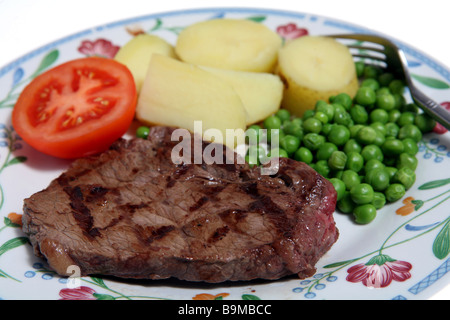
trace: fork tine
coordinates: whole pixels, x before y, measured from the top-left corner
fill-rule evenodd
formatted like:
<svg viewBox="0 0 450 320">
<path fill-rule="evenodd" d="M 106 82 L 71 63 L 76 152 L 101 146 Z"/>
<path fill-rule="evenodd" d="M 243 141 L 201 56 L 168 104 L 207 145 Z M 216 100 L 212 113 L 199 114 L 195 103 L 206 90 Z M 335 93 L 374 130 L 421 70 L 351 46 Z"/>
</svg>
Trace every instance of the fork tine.
<svg viewBox="0 0 450 320">
<path fill-rule="evenodd" d="M 369 34 L 336 34 L 334 35 L 327 35 L 330 37 L 337 39 L 351 39 L 366 42 L 370 42 L 375 43 L 381 45 L 385 47 L 391 46 L 396 47 L 396 45 L 390 41 L 390 40 L 373 35 Z"/>
<path fill-rule="evenodd" d="M 383 57 L 377 56 L 366 54 L 352 54 L 353 57 L 357 57 L 357 58 L 373 60 L 386 63 L 386 59 Z"/>
<path fill-rule="evenodd" d="M 348 48 L 360 50 L 366 51 L 370 51 L 377 52 L 383 54 L 386 52 L 382 49 L 371 47 L 360 45 L 349 44 L 345 46 L 349 47 Z"/>
<path fill-rule="evenodd" d="M 448 130 L 450 130 L 450 113 L 433 100 L 419 90 L 414 84 L 408 71 L 406 57 L 404 53 L 395 43 L 388 39 L 368 34 L 339 34 L 335 35 L 328 35 L 328 37 L 333 38 L 337 40 L 342 39 L 349 39 L 372 43 L 380 45 L 385 48 L 381 52 L 363 46 L 353 45 L 353 48 L 376 51 L 385 55 L 385 60 L 377 56 L 361 54 L 351 54 L 356 57 L 378 61 L 382 61 L 388 69 L 393 71 L 398 76 L 405 80 L 409 88 L 409 91 L 415 103 L 425 111 L 428 115 L 441 124 Z M 348 47 L 352 47 L 352 45 L 347 45 Z"/>
</svg>

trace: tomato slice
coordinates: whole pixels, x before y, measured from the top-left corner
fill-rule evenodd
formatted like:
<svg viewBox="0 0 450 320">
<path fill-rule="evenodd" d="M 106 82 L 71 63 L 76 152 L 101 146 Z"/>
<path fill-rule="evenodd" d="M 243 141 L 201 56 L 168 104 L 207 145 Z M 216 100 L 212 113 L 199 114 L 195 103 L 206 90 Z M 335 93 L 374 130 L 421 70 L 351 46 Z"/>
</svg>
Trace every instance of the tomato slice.
<svg viewBox="0 0 450 320">
<path fill-rule="evenodd" d="M 133 76 L 126 66 L 112 59 L 96 57 L 89 57 L 70 61 L 49 70 L 35 78 L 22 92 L 12 112 L 12 124 L 16 131 L 29 145 L 42 152 L 56 157 L 69 159 L 81 157 L 97 153 L 106 150 L 110 145 L 127 131 L 134 117 L 137 95 Z"/>
</svg>

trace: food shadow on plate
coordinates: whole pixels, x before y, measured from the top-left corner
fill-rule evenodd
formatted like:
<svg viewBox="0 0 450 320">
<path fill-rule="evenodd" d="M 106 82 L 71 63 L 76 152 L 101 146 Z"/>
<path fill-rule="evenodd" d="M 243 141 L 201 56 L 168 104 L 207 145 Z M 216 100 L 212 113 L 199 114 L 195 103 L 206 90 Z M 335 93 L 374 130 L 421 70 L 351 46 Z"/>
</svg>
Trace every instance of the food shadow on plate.
<svg viewBox="0 0 450 320">
<path fill-rule="evenodd" d="M 101 276 L 97 276 L 106 281 L 110 281 L 124 285 L 135 285 L 142 286 L 147 288 L 160 287 L 179 289 L 185 289 L 208 290 L 239 287 L 250 287 L 294 280 L 299 280 L 298 275 L 293 275 L 274 280 L 257 279 L 246 281 L 228 281 L 217 283 L 212 283 L 181 280 L 173 278 L 155 280 L 149 279 L 124 279 L 111 276 Z"/>
</svg>

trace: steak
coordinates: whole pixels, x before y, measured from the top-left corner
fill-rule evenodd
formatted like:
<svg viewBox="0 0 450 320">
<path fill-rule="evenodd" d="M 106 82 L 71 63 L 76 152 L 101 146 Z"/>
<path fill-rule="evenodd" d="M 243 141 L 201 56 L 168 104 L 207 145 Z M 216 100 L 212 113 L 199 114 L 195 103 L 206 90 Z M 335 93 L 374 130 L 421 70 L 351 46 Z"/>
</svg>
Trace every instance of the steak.
<svg viewBox="0 0 450 320">
<path fill-rule="evenodd" d="M 24 200 L 23 231 L 27 234 L 37 256 L 45 258 L 51 268 L 61 275 L 68 276 L 73 273 L 72 265 L 78 266 L 82 276 L 97 274 L 139 279 L 162 279 L 173 277 L 184 280 L 216 283 L 229 280 L 275 279 L 296 273 L 301 279 L 315 274 L 315 264 L 328 251 L 338 238 L 338 232 L 333 217 L 336 201 L 336 194 L 333 185 L 304 163 L 280 157 L 278 171 L 271 175 L 262 175 L 260 168 L 237 163 L 212 164 L 188 162 L 173 163 L 170 152 L 178 142 L 171 140 L 172 127 L 153 127 L 148 138 L 120 139 L 102 154 L 75 160 L 67 170 L 50 183 L 48 187 Z M 211 144 L 202 141 L 203 150 Z"/>
</svg>

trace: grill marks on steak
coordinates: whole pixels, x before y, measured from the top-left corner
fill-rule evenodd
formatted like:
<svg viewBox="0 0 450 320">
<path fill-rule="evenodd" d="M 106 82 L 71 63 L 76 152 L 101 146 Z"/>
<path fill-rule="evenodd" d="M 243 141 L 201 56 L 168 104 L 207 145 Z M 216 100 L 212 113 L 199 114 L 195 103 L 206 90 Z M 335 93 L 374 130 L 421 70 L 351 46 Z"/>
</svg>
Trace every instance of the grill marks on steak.
<svg viewBox="0 0 450 320">
<path fill-rule="evenodd" d="M 37 255 L 45 257 L 52 268 L 60 274 L 67 275 L 67 267 L 72 264 L 79 266 L 83 275 L 102 274 L 130 278 L 164 279 L 170 277 L 193 281 L 221 282 L 227 280 L 276 279 L 293 273 L 302 278 L 314 274 L 316 261 L 337 241 L 338 233 L 332 216 L 336 201 L 336 193 L 331 184 L 305 164 L 288 159 L 280 159 L 279 171 L 273 176 L 261 175 L 258 168 L 251 169 L 245 164 L 174 164 L 171 160 L 171 149 L 178 143 L 171 141 L 172 128 L 154 127 L 147 139 L 118 140 L 109 150 L 97 156 L 76 160 L 68 170 L 50 184 L 48 188 L 24 200 L 23 230 L 28 235 Z"/>
</svg>

